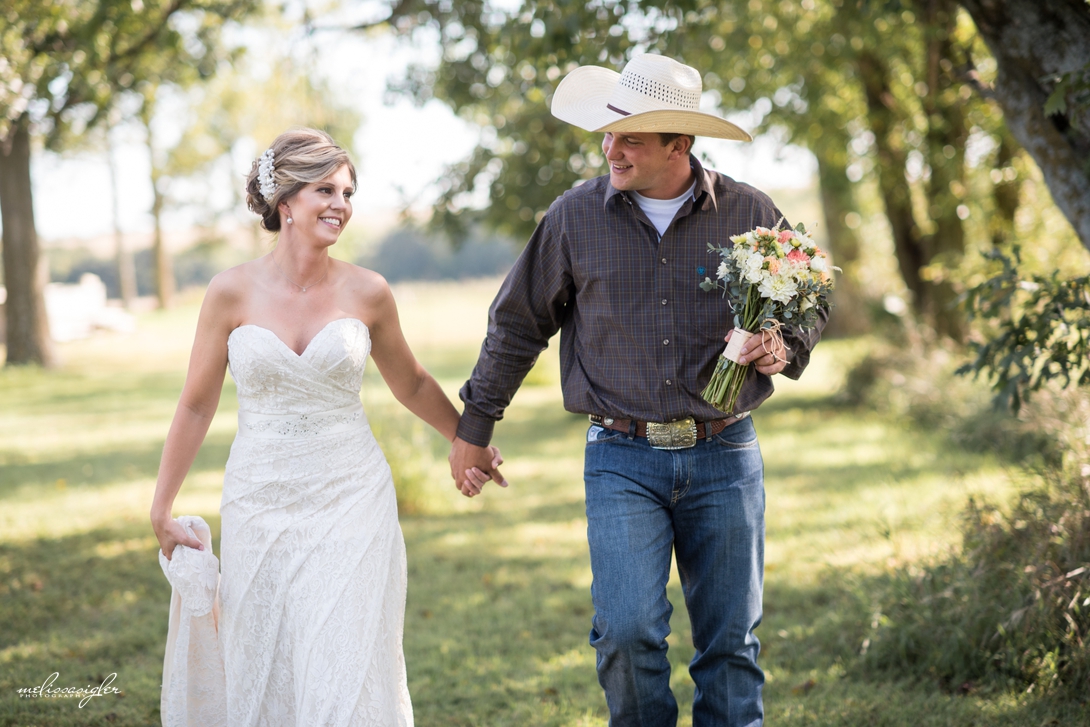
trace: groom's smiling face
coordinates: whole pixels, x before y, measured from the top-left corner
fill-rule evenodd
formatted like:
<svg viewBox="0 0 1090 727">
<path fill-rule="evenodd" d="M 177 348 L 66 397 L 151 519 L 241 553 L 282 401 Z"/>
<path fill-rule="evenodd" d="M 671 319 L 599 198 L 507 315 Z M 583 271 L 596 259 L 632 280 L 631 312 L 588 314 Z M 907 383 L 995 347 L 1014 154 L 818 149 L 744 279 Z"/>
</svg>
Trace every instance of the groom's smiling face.
<svg viewBox="0 0 1090 727">
<path fill-rule="evenodd" d="M 607 133 L 604 137 L 602 146 L 610 171 L 610 181 L 614 188 L 624 191 L 634 191 L 651 198 L 670 199 L 685 190 L 676 190 L 679 173 L 688 178 L 688 165 L 687 154 L 678 151 L 677 144 L 673 142 L 664 145 L 658 133 Z M 676 168 L 681 157 L 685 158 L 683 171 Z"/>
</svg>

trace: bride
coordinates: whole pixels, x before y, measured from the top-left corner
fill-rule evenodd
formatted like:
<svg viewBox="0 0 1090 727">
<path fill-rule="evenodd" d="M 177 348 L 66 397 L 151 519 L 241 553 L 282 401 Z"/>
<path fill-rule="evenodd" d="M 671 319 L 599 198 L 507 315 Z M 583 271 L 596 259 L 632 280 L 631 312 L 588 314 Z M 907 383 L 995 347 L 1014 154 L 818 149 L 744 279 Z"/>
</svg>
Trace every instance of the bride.
<svg viewBox="0 0 1090 727">
<path fill-rule="evenodd" d="M 358 396 L 368 353 L 399 402 L 452 441 L 460 416 L 435 381 L 415 359 L 404 339 L 391 289 L 379 274 L 332 258 L 327 254 L 351 218 L 357 174 L 345 151 L 323 132 L 305 129 L 282 133 L 254 165 L 247 182 L 248 204 L 266 229 L 280 234 L 272 253 L 219 274 L 210 283 L 201 310 L 186 381 L 164 448 L 150 519 L 166 559 L 177 555 L 175 547 L 205 549 L 201 542 L 172 516 L 172 505 L 215 414 L 227 366 L 237 384 L 240 426 L 226 466 L 221 511 L 221 571 L 218 626 L 226 704 L 224 722 L 234 727 L 254 725 L 412 725 L 402 645 L 406 581 L 405 553 L 390 470 L 370 430 Z M 494 450 L 493 473 L 470 469 L 465 475 L 477 489 L 492 478 L 501 483 L 499 452 Z"/>
</svg>

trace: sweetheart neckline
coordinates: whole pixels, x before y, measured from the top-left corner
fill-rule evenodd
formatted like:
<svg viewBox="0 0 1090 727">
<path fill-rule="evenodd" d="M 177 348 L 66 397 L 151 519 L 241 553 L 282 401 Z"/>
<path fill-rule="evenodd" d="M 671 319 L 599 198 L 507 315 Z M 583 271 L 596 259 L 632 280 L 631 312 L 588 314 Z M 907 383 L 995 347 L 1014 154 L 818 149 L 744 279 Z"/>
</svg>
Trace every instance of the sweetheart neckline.
<svg viewBox="0 0 1090 727">
<path fill-rule="evenodd" d="M 269 328 L 256 324 L 251 323 L 241 324 L 231 331 L 228 338 L 237 331 L 246 327 L 250 327 L 265 331 L 271 335 L 289 352 L 294 356 L 299 359 L 303 358 L 314 342 L 325 331 L 335 323 L 343 321 L 354 321 L 360 324 L 369 334 L 369 327 L 362 320 L 349 316 L 340 318 L 331 320 L 320 329 L 308 342 L 301 353 L 297 353 L 293 348 L 281 339 L 279 335 Z"/>
</svg>

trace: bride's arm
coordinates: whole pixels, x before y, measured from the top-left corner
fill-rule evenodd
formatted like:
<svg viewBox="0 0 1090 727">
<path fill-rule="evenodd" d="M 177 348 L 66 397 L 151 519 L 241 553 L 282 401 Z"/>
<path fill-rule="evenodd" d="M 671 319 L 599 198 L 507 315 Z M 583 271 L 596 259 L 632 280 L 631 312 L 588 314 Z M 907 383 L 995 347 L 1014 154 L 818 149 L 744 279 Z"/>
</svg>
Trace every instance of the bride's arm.
<svg viewBox="0 0 1090 727">
<path fill-rule="evenodd" d="M 373 345 L 371 353 L 380 373 L 397 400 L 414 414 L 433 427 L 449 441 L 453 441 L 460 416 L 457 411 L 435 380 L 414 357 L 406 341 L 401 327 L 396 304 L 388 284 L 376 275 L 379 280 L 370 287 L 368 305 L 371 321 L 370 328 Z"/>
<path fill-rule="evenodd" d="M 380 373 L 397 400 L 414 414 L 436 429 L 450 442 L 455 438 L 460 415 L 436 381 L 414 357 L 404 337 L 393 295 L 386 281 L 376 274 L 372 273 L 378 281 L 368 286 L 367 301 L 373 346 L 371 354 Z M 467 471 L 466 475 L 477 487 L 475 494 L 490 479 L 506 487 L 506 482 L 497 468 L 503 461 L 498 449 L 491 447 L 493 460 L 490 472 L 486 474 L 476 468 Z"/>
<path fill-rule="evenodd" d="M 218 405 L 227 365 L 227 338 L 232 327 L 233 297 L 223 279 L 218 276 L 209 285 L 201 310 L 185 383 L 164 447 L 150 514 L 151 522 L 164 554 L 170 559 L 177 544 L 203 549 L 199 541 L 187 535 L 182 527 L 172 519 L 173 502 L 200 448 Z"/>
</svg>

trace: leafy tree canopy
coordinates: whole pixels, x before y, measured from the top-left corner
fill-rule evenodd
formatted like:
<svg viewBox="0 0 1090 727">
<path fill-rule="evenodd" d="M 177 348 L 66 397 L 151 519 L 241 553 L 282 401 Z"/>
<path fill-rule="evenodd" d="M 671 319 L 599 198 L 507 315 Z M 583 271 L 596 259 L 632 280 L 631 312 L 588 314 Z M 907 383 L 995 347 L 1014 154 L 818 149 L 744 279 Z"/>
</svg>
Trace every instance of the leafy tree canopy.
<svg viewBox="0 0 1090 727">
<path fill-rule="evenodd" d="M 58 148 L 101 120 L 116 93 L 161 80 L 165 74 L 177 78 L 190 74 L 204 78 L 215 72 L 219 57 L 216 50 L 224 24 L 239 18 L 259 5 L 255 0 L 1 0 L 0 13 L 4 25 L 0 32 L 0 139 L 9 138 L 12 127 L 25 117 L 36 124 L 49 146 Z"/>
</svg>

